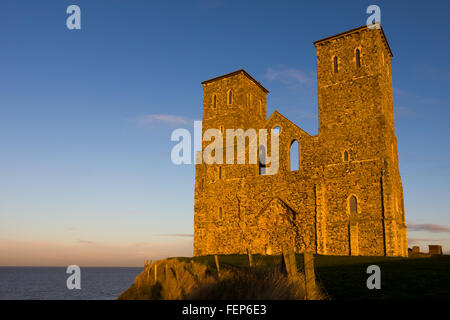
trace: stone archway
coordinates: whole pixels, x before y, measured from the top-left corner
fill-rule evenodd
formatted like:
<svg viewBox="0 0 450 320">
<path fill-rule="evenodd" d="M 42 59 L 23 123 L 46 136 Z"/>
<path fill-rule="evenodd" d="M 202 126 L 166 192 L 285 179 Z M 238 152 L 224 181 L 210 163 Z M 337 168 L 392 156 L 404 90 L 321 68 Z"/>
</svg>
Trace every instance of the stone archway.
<svg viewBox="0 0 450 320">
<path fill-rule="evenodd" d="M 273 198 L 268 203 L 257 215 L 255 220 L 256 224 L 255 232 L 258 233 L 253 235 L 252 248 L 253 251 L 263 254 L 280 254 L 282 249 L 282 244 L 286 243 L 295 247 L 297 246 L 298 229 L 295 222 L 297 213 L 279 198 Z"/>
</svg>

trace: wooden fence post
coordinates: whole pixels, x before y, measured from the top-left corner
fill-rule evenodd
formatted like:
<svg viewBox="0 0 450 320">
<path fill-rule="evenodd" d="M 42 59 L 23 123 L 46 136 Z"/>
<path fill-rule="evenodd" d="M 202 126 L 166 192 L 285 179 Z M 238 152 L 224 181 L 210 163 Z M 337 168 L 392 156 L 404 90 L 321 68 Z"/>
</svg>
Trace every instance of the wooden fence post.
<svg viewBox="0 0 450 320">
<path fill-rule="evenodd" d="M 215 255 L 214 258 L 215 258 L 215 262 L 217 270 L 218 278 L 220 278 L 220 266 L 219 262 L 218 255 Z"/>
<path fill-rule="evenodd" d="M 305 279 L 306 299 L 310 300 L 314 299 L 316 290 L 315 274 L 314 265 L 314 258 L 313 253 L 309 251 L 304 251 L 304 256 Z"/>
<path fill-rule="evenodd" d="M 180 279 L 179 273 L 178 272 L 177 265 L 174 265 L 175 273 L 175 277 L 176 281 L 179 281 Z"/>
<path fill-rule="evenodd" d="M 253 262 L 252 255 L 249 249 L 247 247 L 247 251 L 249 262 L 250 267 L 253 267 Z"/>
<path fill-rule="evenodd" d="M 289 260 L 287 251 L 287 247 L 286 244 L 283 244 L 282 247 L 282 257 L 284 264 L 285 269 L 286 267 L 286 271 L 288 275 L 289 278 L 291 274 L 291 273 Z"/>
<path fill-rule="evenodd" d="M 294 248 L 292 247 L 290 247 L 288 251 L 288 255 L 289 259 L 291 273 L 292 275 L 292 279 L 297 280 L 298 280 L 298 270 L 297 265 Z"/>
<path fill-rule="evenodd" d="M 286 269 L 288 276 L 291 280 L 298 280 L 299 276 L 298 275 L 298 271 L 295 254 L 294 248 L 290 247 L 289 247 L 285 244 L 283 244 L 282 248 L 283 256 L 283 260 L 286 267 Z"/>
<path fill-rule="evenodd" d="M 165 278 L 167 286 L 169 286 L 169 267 L 167 263 L 165 265 Z"/>
</svg>

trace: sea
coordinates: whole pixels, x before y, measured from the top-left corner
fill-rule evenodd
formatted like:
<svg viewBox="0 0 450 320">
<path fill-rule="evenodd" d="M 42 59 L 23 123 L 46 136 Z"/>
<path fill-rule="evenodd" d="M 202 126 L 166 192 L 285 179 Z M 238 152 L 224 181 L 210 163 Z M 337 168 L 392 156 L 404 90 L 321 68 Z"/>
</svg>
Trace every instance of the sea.
<svg viewBox="0 0 450 320">
<path fill-rule="evenodd" d="M 80 289 L 68 289 L 67 284 L 67 280 L 72 274 L 66 273 L 67 267 L 0 267 L 0 300 L 110 300 L 117 299 L 121 293 L 130 287 L 133 283 L 137 275 L 142 272 L 143 268 L 133 267 L 80 267 Z"/>
</svg>

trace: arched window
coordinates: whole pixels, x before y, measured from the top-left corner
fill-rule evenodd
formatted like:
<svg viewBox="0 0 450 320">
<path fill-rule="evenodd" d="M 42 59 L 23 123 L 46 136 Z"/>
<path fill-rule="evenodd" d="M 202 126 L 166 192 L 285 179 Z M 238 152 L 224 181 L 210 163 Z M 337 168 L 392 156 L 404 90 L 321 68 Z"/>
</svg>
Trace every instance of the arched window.
<svg viewBox="0 0 450 320">
<path fill-rule="evenodd" d="M 214 110 L 215 108 L 216 110 L 217 104 L 217 97 L 214 93 L 213 98 L 212 104 Z"/>
<path fill-rule="evenodd" d="M 228 103 L 230 106 L 233 102 L 233 96 L 231 88 L 228 92 L 228 98 L 227 96 L 228 102 Z"/>
<path fill-rule="evenodd" d="M 334 64 L 334 73 L 338 73 L 338 60 L 337 56 L 334 56 L 333 62 Z"/>
<path fill-rule="evenodd" d="M 266 172 L 266 151 L 265 147 L 261 145 L 259 148 L 259 175 L 264 175 Z"/>
<path fill-rule="evenodd" d="M 347 150 L 344 151 L 343 159 L 344 157 L 344 162 L 348 162 L 349 160 L 349 154 Z"/>
<path fill-rule="evenodd" d="M 274 134 L 278 135 L 279 133 L 280 135 L 281 129 L 279 126 L 277 126 L 273 128 L 273 130 Z"/>
<path fill-rule="evenodd" d="M 222 221 L 223 215 L 223 211 L 222 207 L 219 207 L 218 217 L 220 221 L 221 219 Z"/>
<path fill-rule="evenodd" d="M 263 114 L 263 110 L 262 101 L 259 101 L 259 111 L 262 116 Z"/>
<path fill-rule="evenodd" d="M 360 50 L 358 49 L 356 49 L 356 54 L 355 52 L 356 58 L 356 66 L 358 69 L 361 65 L 360 60 Z"/>
<path fill-rule="evenodd" d="M 219 167 L 219 174 L 218 172 L 219 176 L 219 179 L 222 179 L 222 167 Z"/>
<path fill-rule="evenodd" d="M 290 148 L 290 171 L 294 171 L 299 170 L 299 144 L 297 140 L 293 140 L 291 143 Z"/>
<path fill-rule="evenodd" d="M 357 200 L 355 196 L 351 196 L 349 200 L 349 206 L 350 214 L 356 214 L 358 212 L 357 205 Z"/>
</svg>

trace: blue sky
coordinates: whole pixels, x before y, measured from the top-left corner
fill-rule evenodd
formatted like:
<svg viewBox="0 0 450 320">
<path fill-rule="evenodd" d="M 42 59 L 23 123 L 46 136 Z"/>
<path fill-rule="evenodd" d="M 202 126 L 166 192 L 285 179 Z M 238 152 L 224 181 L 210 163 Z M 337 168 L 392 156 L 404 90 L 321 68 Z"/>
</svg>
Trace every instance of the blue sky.
<svg viewBox="0 0 450 320">
<path fill-rule="evenodd" d="M 366 8 L 372 3 L 380 6 L 382 24 L 393 52 L 392 68 L 400 169 L 403 181 L 410 244 L 418 244 L 426 251 L 425 245 L 441 243 L 448 252 L 450 247 L 450 153 L 449 148 L 450 86 L 450 30 L 447 17 L 450 7 L 449 1 L 227 1 L 223 0 L 171 1 L 62 1 L 43 1 L 3 0 L 0 5 L 0 196 L 0 265 L 142 265 L 143 259 L 192 254 L 194 166 L 174 166 L 170 159 L 170 133 L 177 127 L 192 128 L 192 121 L 202 119 L 202 81 L 226 73 L 243 68 L 269 89 L 268 114 L 276 109 L 312 135 L 318 130 L 315 47 L 313 41 L 366 24 Z M 66 29 L 66 9 L 71 3 L 81 7 L 82 30 Z"/>
</svg>

